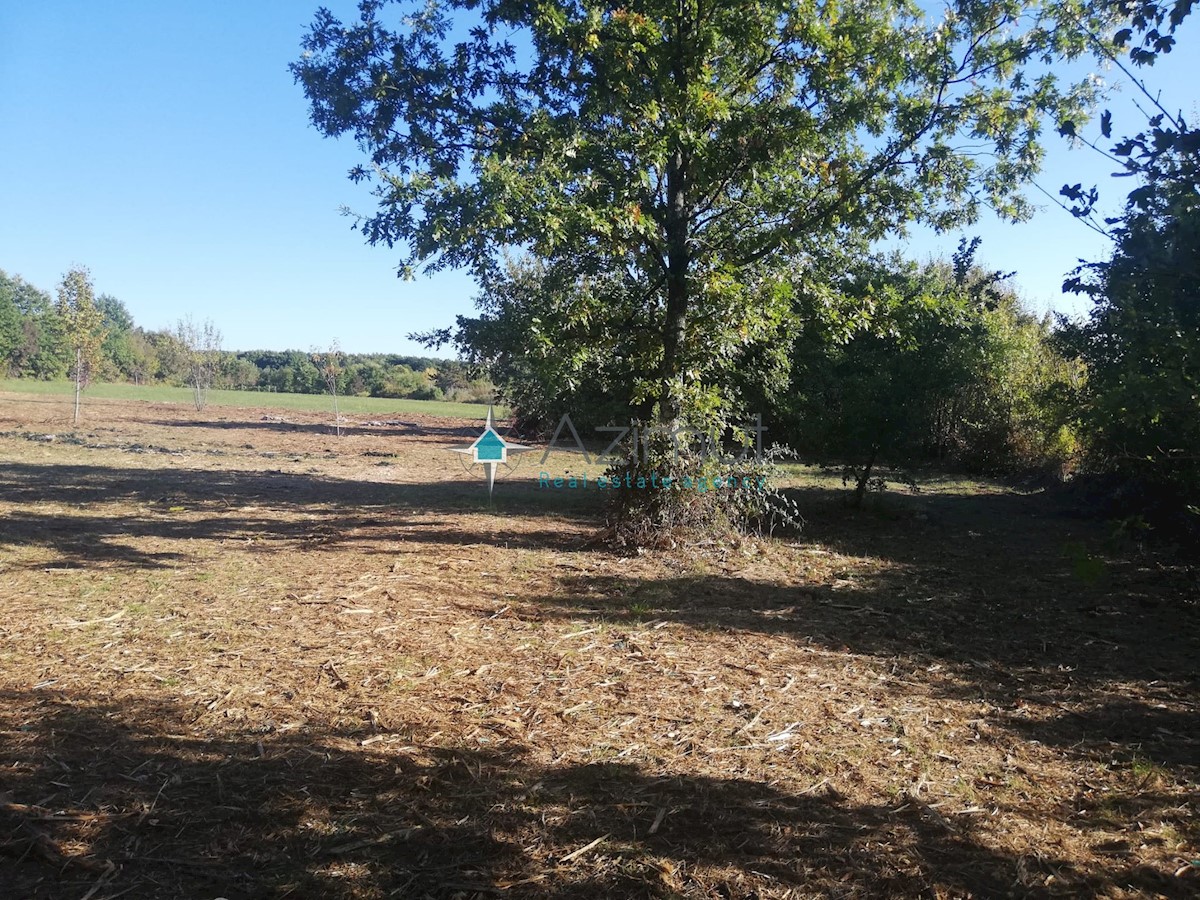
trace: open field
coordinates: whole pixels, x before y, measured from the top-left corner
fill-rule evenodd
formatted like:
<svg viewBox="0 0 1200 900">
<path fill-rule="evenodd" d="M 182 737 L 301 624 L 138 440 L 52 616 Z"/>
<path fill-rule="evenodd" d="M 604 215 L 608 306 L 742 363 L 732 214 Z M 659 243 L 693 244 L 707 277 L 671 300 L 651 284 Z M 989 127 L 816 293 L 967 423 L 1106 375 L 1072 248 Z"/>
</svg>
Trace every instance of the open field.
<svg viewBox="0 0 1200 900">
<path fill-rule="evenodd" d="M 451 402 L 348 396 L 339 396 L 338 404 L 341 414 L 363 414 L 380 415 L 416 412 L 434 416 L 449 416 L 470 419 L 484 419 L 488 407 L 482 405 Z M 332 399 L 328 395 L 222 390 L 209 390 L 208 404 L 215 407 L 254 408 L 269 406 L 274 409 L 326 412 L 332 422 Z M 88 387 L 84 397 L 84 407 L 91 407 L 96 401 L 129 400 L 194 407 L 192 389 L 185 387 L 174 387 L 166 385 L 134 385 L 126 383 L 98 383 Z M 41 381 L 26 378 L 22 379 L 0 379 L 0 391 L 66 399 L 73 395 L 74 385 L 68 381 Z"/>
<path fill-rule="evenodd" d="M 60 398 L 0 393 L 0 898 L 498 897 L 625 898 L 1195 896 L 1200 890 L 1200 727 L 1198 586 L 1193 569 L 1112 540 L 1110 526 L 1074 516 L 1059 500 L 982 482 L 946 479 L 851 514 L 830 482 L 797 470 L 794 486 L 810 523 L 805 533 L 626 558 L 594 542 L 600 507 L 595 492 L 538 490 L 536 458 L 497 485 L 495 502 L 446 448 L 471 442 L 479 422 L 407 413 L 398 425 L 352 424 L 341 440 L 328 433 L 328 413 L 107 401 L 86 404 L 87 424 L 72 435 Z M 578 470 L 581 461 L 555 453 L 550 471 Z"/>
</svg>

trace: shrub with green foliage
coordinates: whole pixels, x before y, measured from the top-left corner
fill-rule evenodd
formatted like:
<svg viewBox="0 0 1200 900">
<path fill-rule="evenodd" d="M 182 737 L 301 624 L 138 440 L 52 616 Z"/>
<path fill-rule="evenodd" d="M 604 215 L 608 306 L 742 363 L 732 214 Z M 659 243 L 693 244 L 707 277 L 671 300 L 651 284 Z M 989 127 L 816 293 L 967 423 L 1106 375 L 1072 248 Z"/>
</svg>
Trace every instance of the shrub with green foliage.
<svg viewBox="0 0 1200 900">
<path fill-rule="evenodd" d="M 456 328 L 411 336 L 435 348 L 452 342 L 461 355 L 489 377 L 512 410 L 517 430 L 527 434 L 547 433 L 568 412 L 579 428 L 650 418 L 647 388 L 630 363 L 646 340 L 649 324 L 634 301 L 629 280 L 610 274 L 564 277 L 563 272 L 533 258 L 509 260 L 503 270 L 487 278 L 477 302 L 478 317 L 458 316 Z"/>
<path fill-rule="evenodd" d="M 1088 368 L 1088 380 L 1081 394 L 1080 424 L 1088 442 L 1088 462 L 1091 469 L 1123 474 L 1181 495 L 1194 503 L 1200 498 L 1200 194 L 1197 190 L 1200 148 L 1158 159 L 1145 184 L 1131 193 L 1125 216 L 1115 231 L 1117 245 L 1110 260 L 1081 267 L 1065 287 L 1091 295 L 1096 303 L 1086 321 L 1065 327 L 1067 345 L 1081 356 Z"/>
<path fill-rule="evenodd" d="M 66 337 L 65 326 L 49 294 L 35 287 L 18 276 L 9 276 L 0 269 L 0 373 L 46 380 L 65 378 L 72 355 Z"/>
<path fill-rule="evenodd" d="M 776 406 L 776 418 L 792 446 L 810 456 L 846 463 L 854 470 L 860 495 L 877 464 L 906 465 L 934 461 L 992 473 L 1065 465 L 1076 448 L 1066 424 L 1071 397 L 1079 382 L 1079 368 L 1056 352 L 1048 323 L 1026 314 L 1000 273 L 982 271 L 971 262 L 978 241 L 962 245 L 952 264 L 913 265 L 897 258 L 864 260 L 851 267 L 836 284 L 845 312 L 836 321 L 813 316 L 794 344 L 790 393 Z"/>
</svg>

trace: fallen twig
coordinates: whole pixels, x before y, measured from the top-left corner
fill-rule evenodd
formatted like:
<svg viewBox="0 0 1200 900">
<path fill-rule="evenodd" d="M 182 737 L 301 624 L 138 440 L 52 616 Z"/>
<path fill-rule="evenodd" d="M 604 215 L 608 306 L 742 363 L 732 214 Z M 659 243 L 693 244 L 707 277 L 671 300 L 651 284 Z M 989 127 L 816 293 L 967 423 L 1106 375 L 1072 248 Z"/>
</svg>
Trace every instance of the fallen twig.
<svg viewBox="0 0 1200 900">
<path fill-rule="evenodd" d="M 564 863 L 574 859 L 591 850 L 598 846 L 610 836 L 610 832 L 600 837 L 570 853 L 561 858 L 558 862 Z"/>
</svg>

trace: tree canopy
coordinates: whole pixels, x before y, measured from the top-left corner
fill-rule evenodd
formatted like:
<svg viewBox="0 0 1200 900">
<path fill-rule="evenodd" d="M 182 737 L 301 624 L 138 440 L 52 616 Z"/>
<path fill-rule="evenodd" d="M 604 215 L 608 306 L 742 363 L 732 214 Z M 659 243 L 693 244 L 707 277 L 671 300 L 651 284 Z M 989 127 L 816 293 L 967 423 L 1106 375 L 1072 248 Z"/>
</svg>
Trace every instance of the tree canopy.
<svg viewBox="0 0 1200 900">
<path fill-rule="evenodd" d="M 366 0 L 352 25 L 319 10 L 292 71 L 310 99 L 313 123 L 327 135 L 353 134 L 368 158 L 351 177 L 374 182 L 379 207 L 357 223 L 369 241 L 398 248 L 402 275 L 422 268 L 468 267 L 487 285 L 505 247 L 527 252 L 552 268 L 558 281 L 616 280 L 636 326 L 653 332 L 630 365 L 638 377 L 632 402 L 657 404 L 661 419 L 721 408 L 730 389 L 727 363 L 751 346 L 771 343 L 790 315 L 796 274 L 917 220 L 942 228 L 972 220 L 984 203 L 1014 219 L 1028 211 L 1019 187 L 1039 169 L 1043 123 L 1081 120 L 1097 93 L 1093 79 L 1062 85 L 1049 66 L 1091 51 L 1092 37 L 1109 29 L 1108 7 L 1066 0 L 962 1 L 930 17 L 915 3 L 875 0 L 847 2 L 636 2 L 615 10 L 597 3 L 456 0 L 422 5 Z M 596 312 L 588 305 L 564 313 L 579 320 Z"/>
<path fill-rule="evenodd" d="M 1174 147 L 1156 156 L 1146 173 L 1146 181 L 1131 193 L 1125 213 L 1114 229 L 1116 246 L 1109 260 L 1082 266 L 1067 283 L 1068 288 L 1091 295 L 1095 304 L 1085 322 L 1064 329 L 1070 345 L 1088 365 L 1089 375 L 1080 412 L 1096 464 L 1182 489 L 1191 500 L 1200 500 L 1200 304 L 1200 197 L 1196 176 L 1200 155 L 1195 148 Z"/>
</svg>

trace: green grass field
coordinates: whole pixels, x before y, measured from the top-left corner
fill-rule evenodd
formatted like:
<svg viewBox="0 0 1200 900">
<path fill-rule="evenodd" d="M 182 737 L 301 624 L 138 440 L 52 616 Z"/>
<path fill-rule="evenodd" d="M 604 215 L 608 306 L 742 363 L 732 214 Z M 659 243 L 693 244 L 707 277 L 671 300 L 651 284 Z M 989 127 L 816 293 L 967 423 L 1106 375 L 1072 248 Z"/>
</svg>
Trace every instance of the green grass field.
<svg viewBox="0 0 1200 900">
<path fill-rule="evenodd" d="M 487 407 L 481 404 L 361 397 L 338 397 L 338 406 L 341 413 L 385 415 L 397 413 L 416 413 L 434 416 L 480 419 L 486 417 Z M 270 408 L 312 411 L 331 411 L 331 398 L 327 395 L 317 395 L 225 390 L 211 390 L 208 395 L 209 406 L 244 408 Z M 191 388 L 160 385 L 135 385 L 116 383 L 98 383 L 89 386 L 83 399 L 124 400 L 142 400 L 147 402 L 189 404 L 193 402 Z M 30 394 L 70 397 L 74 384 L 66 381 L 47 382 L 29 379 L 0 379 L 0 391 Z M 506 414 L 503 409 L 496 408 L 497 417 Z"/>
</svg>

